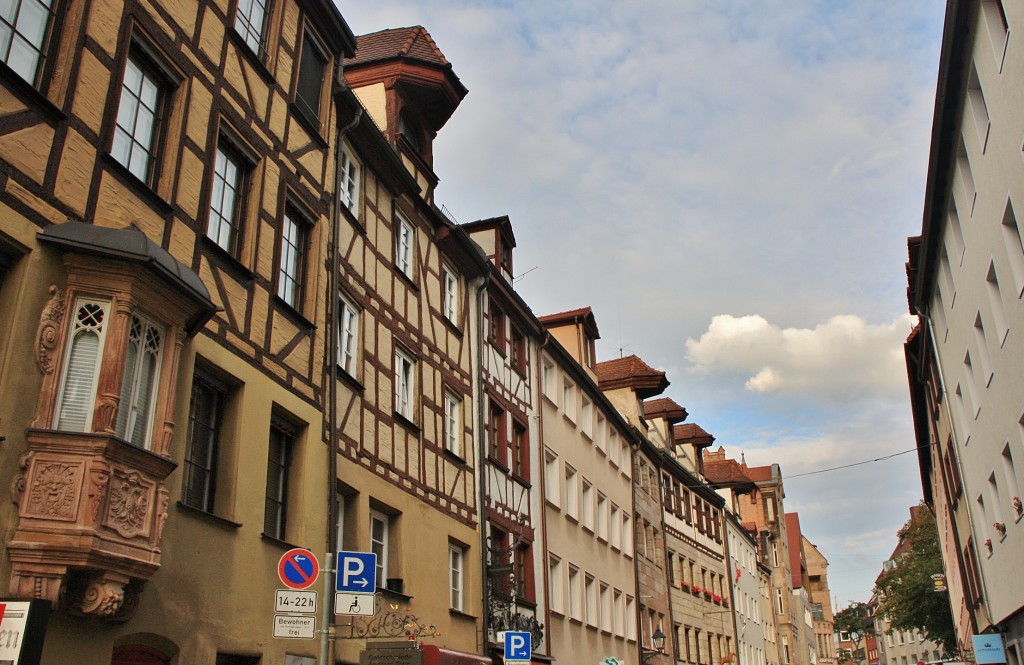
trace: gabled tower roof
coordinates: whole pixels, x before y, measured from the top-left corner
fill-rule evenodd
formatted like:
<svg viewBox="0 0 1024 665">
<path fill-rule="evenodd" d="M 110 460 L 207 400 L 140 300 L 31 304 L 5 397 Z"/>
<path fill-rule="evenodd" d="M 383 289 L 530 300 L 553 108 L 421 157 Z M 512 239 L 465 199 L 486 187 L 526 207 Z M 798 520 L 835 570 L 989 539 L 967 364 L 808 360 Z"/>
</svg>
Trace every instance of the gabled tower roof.
<svg viewBox="0 0 1024 665">
<path fill-rule="evenodd" d="M 640 398 L 644 399 L 661 394 L 670 384 L 664 372 L 652 368 L 634 354 L 623 358 L 597 363 L 595 369 L 601 390 L 609 390 L 621 388 L 632 388 Z"/>
</svg>

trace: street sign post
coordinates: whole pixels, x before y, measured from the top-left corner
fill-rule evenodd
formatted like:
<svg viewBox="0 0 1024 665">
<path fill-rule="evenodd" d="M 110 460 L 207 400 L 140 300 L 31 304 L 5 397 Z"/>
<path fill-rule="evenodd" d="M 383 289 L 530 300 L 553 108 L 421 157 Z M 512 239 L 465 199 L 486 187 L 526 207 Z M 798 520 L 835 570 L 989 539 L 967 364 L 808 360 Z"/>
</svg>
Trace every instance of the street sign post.
<svg viewBox="0 0 1024 665">
<path fill-rule="evenodd" d="M 296 548 L 288 551 L 280 559 L 278 569 L 279 578 L 284 585 L 292 589 L 300 590 L 308 588 L 314 584 L 319 574 L 319 563 L 314 554 L 306 549 Z"/>
<path fill-rule="evenodd" d="M 504 657 L 505 665 L 529 665 L 532 651 L 531 640 L 531 633 L 527 632 L 507 631 L 504 634 Z"/>
</svg>

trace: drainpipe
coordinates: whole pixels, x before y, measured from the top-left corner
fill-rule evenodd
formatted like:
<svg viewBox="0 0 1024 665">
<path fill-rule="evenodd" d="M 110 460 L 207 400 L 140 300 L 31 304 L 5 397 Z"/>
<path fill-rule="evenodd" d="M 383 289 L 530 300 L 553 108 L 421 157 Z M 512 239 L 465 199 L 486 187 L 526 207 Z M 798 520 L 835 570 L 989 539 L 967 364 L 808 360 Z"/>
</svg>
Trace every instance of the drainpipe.
<svg viewBox="0 0 1024 665">
<path fill-rule="evenodd" d="M 546 456 L 543 431 L 543 397 L 542 370 L 543 366 L 542 353 L 552 339 L 549 331 L 543 330 L 543 340 L 537 348 L 535 363 L 535 384 L 537 392 L 536 402 L 539 410 L 535 416 L 538 424 L 538 438 L 539 460 L 538 471 L 541 497 L 539 516 L 543 541 L 541 571 L 542 579 L 547 580 L 548 576 L 550 555 L 549 549 L 546 513 L 547 498 L 546 493 Z M 550 614 L 551 610 L 549 589 L 550 583 L 543 584 L 544 592 L 544 616 L 546 629 L 550 631 L 551 621 Z M 552 655 L 551 648 L 550 632 L 545 635 L 547 655 Z"/>
<path fill-rule="evenodd" d="M 326 393 L 330 396 L 328 406 L 328 428 L 329 434 L 327 498 L 327 536 L 324 575 L 323 601 L 321 614 L 320 649 L 319 665 L 330 665 L 330 630 L 334 614 L 333 601 L 336 572 L 333 559 L 337 540 L 337 517 L 338 508 L 336 499 L 338 439 L 337 426 L 337 401 L 338 305 L 340 298 L 339 278 L 340 262 L 338 249 L 341 217 L 339 198 L 342 184 L 342 174 L 340 168 L 343 138 L 358 125 L 362 116 L 362 109 L 360 105 L 349 124 L 339 129 L 336 139 L 334 197 L 332 208 L 331 231 L 329 246 L 331 265 L 329 280 L 329 292 L 332 296 L 327 308 L 330 314 L 327 330 L 328 339 L 327 350 L 328 377 L 329 385 Z M 341 79 L 341 70 L 339 66 L 337 78 Z"/>
<path fill-rule="evenodd" d="M 487 527 L 485 497 L 487 480 L 486 469 L 485 417 L 484 400 L 484 366 L 483 295 L 487 287 L 489 279 L 489 268 L 475 292 L 476 307 L 477 379 L 478 388 L 475 392 L 478 397 L 476 406 L 477 416 L 477 465 L 480 476 L 477 483 L 478 489 L 478 506 L 480 529 L 480 553 L 482 577 L 482 607 L 484 619 L 481 634 L 481 654 L 487 656 L 488 646 L 488 634 L 490 617 L 488 603 L 488 589 L 490 585 L 487 568 Z"/>
<path fill-rule="evenodd" d="M 943 397 L 947 418 L 950 424 L 950 438 L 953 445 L 957 447 L 957 436 L 953 426 L 954 422 L 943 372 L 938 356 L 933 324 L 929 315 L 923 313 L 915 306 L 916 314 L 926 321 L 929 339 Z M 985 585 L 985 580 L 978 569 L 978 582 L 982 587 L 982 598 L 989 624 L 994 626 L 992 613 L 989 604 L 989 598 Z M 977 534 L 965 488 L 965 511 L 967 515 L 970 530 L 973 535 Z M 957 560 L 961 562 L 961 554 L 959 542 L 959 535 L 956 525 L 956 521 L 952 520 L 953 531 L 957 541 Z M 961 456 L 958 451 L 955 455 L 957 466 L 957 471 L 962 481 L 964 477 Z M 976 616 L 973 612 L 969 612 L 974 632 L 978 631 Z M 964 580 L 969 579 L 961 569 L 961 576 Z M 977 549 L 975 549 L 975 558 L 977 558 Z"/>
</svg>

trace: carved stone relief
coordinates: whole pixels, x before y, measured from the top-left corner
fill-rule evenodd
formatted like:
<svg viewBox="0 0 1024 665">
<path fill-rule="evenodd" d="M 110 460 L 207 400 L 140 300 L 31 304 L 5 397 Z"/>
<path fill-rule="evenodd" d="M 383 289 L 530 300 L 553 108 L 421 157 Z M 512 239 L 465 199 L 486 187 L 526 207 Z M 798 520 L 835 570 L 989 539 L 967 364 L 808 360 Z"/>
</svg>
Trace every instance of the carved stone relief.
<svg viewBox="0 0 1024 665">
<path fill-rule="evenodd" d="M 25 508 L 25 515 L 72 521 L 76 519 L 79 493 L 82 482 L 82 465 L 65 463 L 58 461 L 44 461 L 36 460 L 32 465 L 28 487 L 28 504 Z"/>
<path fill-rule="evenodd" d="M 136 471 L 115 472 L 110 484 L 108 506 L 104 524 L 115 530 L 123 537 L 130 538 L 148 533 L 148 518 L 152 501 L 152 492 L 154 484 Z"/>
<path fill-rule="evenodd" d="M 41 314 L 37 334 L 37 363 L 41 372 L 46 375 L 54 372 L 55 366 L 53 355 L 61 339 L 61 328 L 66 306 L 63 293 L 55 285 L 51 285 L 49 289 L 50 297 Z"/>
</svg>

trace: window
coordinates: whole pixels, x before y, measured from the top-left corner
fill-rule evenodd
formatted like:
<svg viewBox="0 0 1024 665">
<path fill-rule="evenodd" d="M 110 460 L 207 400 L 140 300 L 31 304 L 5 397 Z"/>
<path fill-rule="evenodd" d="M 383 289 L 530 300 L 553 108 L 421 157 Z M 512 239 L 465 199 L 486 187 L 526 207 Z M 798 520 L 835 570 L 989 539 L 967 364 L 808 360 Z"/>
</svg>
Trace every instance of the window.
<svg viewBox="0 0 1024 665">
<path fill-rule="evenodd" d="M 376 555 L 376 580 L 378 588 L 385 587 L 388 568 L 389 540 L 390 520 L 389 516 L 377 510 L 370 510 L 370 551 Z"/>
<path fill-rule="evenodd" d="M 357 363 L 359 350 L 360 330 L 360 311 L 343 297 L 339 302 L 339 326 L 338 365 L 340 369 L 349 375 L 355 377 L 357 372 Z"/>
<path fill-rule="evenodd" d="M 415 366 L 414 360 L 402 350 L 396 348 L 394 369 L 395 375 L 395 412 L 410 422 L 413 422 L 414 412 Z"/>
<path fill-rule="evenodd" d="M 627 595 L 625 602 L 625 615 L 626 637 L 628 639 L 636 639 L 636 616 L 634 608 L 635 604 L 633 597 Z"/>
<path fill-rule="evenodd" d="M 564 581 L 562 575 L 562 563 L 560 558 L 553 554 L 549 555 L 549 562 L 548 566 L 549 574 L 548 578 L 549 586 L 551 610 L 555 612 L 564 613 L 565 609 L 563 598 L 563 589 Z"/>
<path fill-rule="evenodd" d="M 492 299 L 489 304 L 489 340 L 498 350 L 502 354 L 506 353 L 505 324 L 505 317 L 503 311 Z"/>
<path fill-rule="evenodd" d="M 1009 331 L 1006 312 L 1003 302 L 999 281 L 996 273 L 994 261 L 991 261 L 986 276 L 986 288 L 991 309 L 994 326 L 995 340 L 998 347 L 1002 348 Z"/>
<path fill-rule="evenodd" d="M 527 356 L 525 338 L 521 332 L 513 326 L 511 332 L 511 342 L 510 346 L 512 367 L 521 374 L 525 375 L 527 370 Z"/>
<path fill-rule="evenodd" d="M 446 391 L 445 396 L 445 428 L 444 433 L 445 449 L 455 455 L 461 457 L 462 453 L 462 401 L 457 395 L 450 391 Z"/>
<path fill-rule="evenodd" d="M 459 280 L 457 275 L 446 266 L 443 270 L 442 280 L 443 282 L 443 316 L 450 322 L 454 324 L 458 324 L 459 286 Z"/>
<path fill-rule="evenodd" d="M 986 150 L 990 127 L 990 119 L 976 66 L 972 61 L 970 77 L 968 82 L 967 101 L 977 132 L 982 154 Z"/>
<path fill-rule="evenodd" d="M 86 300 L 79 300 L 76 305 L 69 335 L 69 349 L 61 383 L 62 388 L 57 407 L 55 427 L 60 430 L 89 431 L 91 426 L 96 385 L 106 330 L 106 320 L 109 303 Z"/>
<path fill-rule="evenodd" d="M 595 445 L 602 454 L 606 454 L 607 444 L 607 422 L 605 417 L 599 413 L 597 416 L 595 430 Z"/>
<path fill-rule="evenodd" d="M 591 483 L 585 477 L 582 481 L 582 494 L 581 517 L 581 521 L 584 527 L 592 531 L 594 528 L 594 523 L 593 488 Z"/>
<path fill-rule="evenodd" d="M 578 478 L 576 470 L 567 463 L 565 466 L 565 484 L 564 486 L 565 492 L 563 504 L 566 514 L 574 519 L 578 518 L 578 494 L 579 490 L 578 483 Z"/>
<path fill-rule="evenodd" d="M 619 549 L 621 546 L 621 525 L 620 510 L 618 506 L 612 503 L 610 511 L 610 518 L 609 522 L 610 526 L 610 544 L 612 548 Z"/>
<path fill-rule="evenodd" d="M 325 76 L 329 61 L 326 51 L 308 29 L 303 36 L 301 51 L 301 56 L 295 95 L 296 104 L 302 114 L 306 115 L 309 120 L 319 122 L 321 106 L 321 100 Z"/>
<path fill-rule="evenodd" d="M 608 537 L 608 522 L 609 518 L 607 497 L 602 493 L 598 491 L 596 516 L 597 524 L 597 534 L 598 538 L 607 541 Z"/>
<path fill-rule="evenodd" d="M 522 480 L 528 483 L 530 482 L 530 455 L 529 436 L 527 428 L 519 422 L 514 420 L 513 423 L 513 473 Z"/>
<path fill-rule="evenodd" d="M 52 0 L 6 0 L 0 14 L 0 56 L 9 67 L 29 83 L 36 85 L 44 62 L 51 17 L 53 13 Z"/>
<path fill-rule="evenodd" d="M 210 513 L 214 512 L 217 469 L 220 441 L 220 433 L 223 422 L 228 387 L 197 367 L 193 379 L 188 419 L 187 446 L 184 462 L 182 501 L 185 505 Z"/>
<path fill-rule="evenodd" d="M 111 150 L 112 157 L 140 180 L 151 187 L 155 181 L 155 166 L 157 154 L 157 141 L 160 131 L 164 102 L 169 87 L 165 76 L 161 75 L 151 60 L 142 55 L 141 50 L 133 47 L 126 61 Z"/>
<path fill-rule="evenodd" d="M 1009 33 L 1009 27 L 1001 0 L 983 0 L 981 4 L 981 11 L 988 31 L 993 52 L 999 71 L 1002 70 Z"/>
<path fill-rule="evenodd" d="M 977 198 L 977 191 L 969 156 L 962 135 L 958 149 L 955 175 L 955 179 L 959 179 L 959 186 L 964 198 L 964 206 L 957 209 L 962 209 L 968 211 L 968 216 L 973 216 L 974 209 Z"/>
<path fill-rule="evenodd" d="M 1002 221 L 1003 236 L 1012 273 L 1013 294 L 1018 297 L 1024 294 L 1024 246 L 1012 203 L 1008 198 L 1007 200 Z"/>
<path fill-rule="evenodd" d="M 570 564 L 568 572 L 569 592 L 569 599 L 568 608 L 570 618 L 582 621 L 582 606 L 581 597 L 582 591 L 581 587 L 580 572 L 578 568 Z"/>
<path fill-rule="evenodd" d="M 362 166 L 355 157 L 348 145 L 344 145 L 341 150 L 341 160 L 339 165 L 340 177 L 340 190 L 339 194 L 341 205 L 346 209 L 358 220 L 359 216 L 361 176 Z"/>
<path fill-rule="evenodd" d="M 599 600 L 600 604 L 600 626 L 601 630 L 608 632 L 612 631 L 613 627 L 612 606 L 612 596 L 608 584 L 602 582 L 600 585 L 600 596 Z"/>
<path fill-rule="evenodd" d="M 455 544 L 449 544 L 449 577 L 450 599 L 450 608 L 459 611 L 463 611 L 463 587 L 464 589 L 463 574 L 464 548 Z"/>
<path fill-rule="evenodd" d="M 623 553 L 630 557 L 633 553 L 633 535 L 630 515 L 629 516 L 624 509 L 622 512 L 622 526 L 621 524 L 622 534 L 621 538 L 622 542 L 622 549 Z"/>
<path fill-rule="evenodd" d="M 244 41 L 254 53 L 261 54 L 263 50 L 263 33 L 267 15 L 266 0 L 239 0 L 235 20 L 235 29 L 242 37 Z"/>
<path fill-rule="evenodd" d="M 411 279 L 414 277 L 413 268 L 413 264 L 415 253 L 415 239 L 413 227 L 404 217 L 398 215 L 396 221 L 395 265 L 405 276 Z"/>
<path fill-rule="evenodd" d="M 592 402 L 584 396 L 582 400 L 580 423 L 583 434 L 593 440 L 593 419 L 592 421 L 593 411 Z"/>
<path fill-rule="evenodd" d="M 542 368 L 542 388 L 544 395 L 553 399 L 556 395 L 555 388 L 556 373 L 554 365 L 545 358 Z"/>
<path fill-rule="evenodd" d="M 303 293 L 303 275 L 305 268 L 307 245 L 307 223 L 293 209 L 286 209 L 282 225 L 279 272 L 277 294 L 283 301 L 295 309 L 300 309 Z"/>
<path fill-rule="evenodd" d="M 535 601 L 535 591 L 533 574 L 532 543 L 525 543 L 518 546 L 514 553 L 514 562 L 516 590 L 516 595 L 517 599 L 524 600 L 531 602 Z"/>
<path fill-rule="evenodd" d="M 213 242 L 233 256 L 239 256 L 239 243 L 243 210 L 243 200 L 244 182 L 249 166 L 242 158 L 239 152 L 231 147 L 222 136 L 217 149 L 215 157 L 209 216 L 206 234 Z"/>
<path fill-rule="evenodd" d="M 507 433 L 506 415 L 504 409 L 491 400 L 489 411 L 488 428 L 487 434 L 488 452 L 490 457 L 504 465 L 507 464 L 507 451 L 508 445 L 506 439 Z"/>
<path fill-rule="evenodd" d="M 597 588 L 597 583 L 593 575 L 588 573 L 585 576 L 584 597 L 585 595 L 584 612 L 584 619 L 586 623 L 592 626 L 598 626 L 600 621 L 600 610 L 598 605 Z"/>
<path fill-rule="evenodd" d="M 559 466 L 557 454 L 545 447 L 544 456 L 544 488 L 546 500 L 556 506 L 560 506 L 561 503 L 559 479 Z"/>
<path fill-rule="evenodd" d="M 570 381 L 566 379 L 563 383 L 562 398 L 562 402 L 564 414 L 572 421 L 575 422 L 577 418 L 576 409 L 576 404 L 575 385 Z"/>
<path fill-rule="evenodd" d="M 267 475 L 264 527 L 264 534 L 278 540 L 285 540 L 286 536 L 287 507 L 290 469 L 296 438 L 295 428 L 281 419 L 276 417 L 271 420 Z"/>
</svg>

